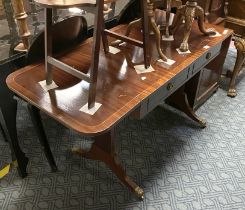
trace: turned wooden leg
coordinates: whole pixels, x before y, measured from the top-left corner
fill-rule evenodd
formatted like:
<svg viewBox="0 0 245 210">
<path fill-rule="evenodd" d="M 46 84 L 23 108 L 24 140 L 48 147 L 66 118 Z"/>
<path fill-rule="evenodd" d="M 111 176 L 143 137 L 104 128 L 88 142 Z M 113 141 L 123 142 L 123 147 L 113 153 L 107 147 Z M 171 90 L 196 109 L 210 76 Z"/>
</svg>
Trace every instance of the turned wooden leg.
<svg viewBox="0 0 245 210">
<path fill-rule="evenodd" d="M 130 34 L 133 28 L 141 27 L 142 25 L 142 18 L 140 18 L 138 19 L 133 21 L 129 23 L 129 24 L 125 33 L 125 37 L 126 36 L 128 37 Z M 124 42 L 120 40 L 117 40 L 111 43 L 112 46 L 116 46 Z"/>
<path fill-rule="evenodd" d="M 166 5 L 166 24 L 165 35 L 168 39 L 170 35 L 169 30 L 169 23 L 170 19 L 171 7 L 171 0 L 167 0 Z"/>
<path fill-rule="evenodd" d="M 15 50 L 18 51 L 23 51 L 27 52 L 27 51 L 29 47 L 29 38 L 31 34 L 28 27 L 27 20 L 27 15 L 23 4 L 23 0 L 11 0 L 14 11 L 14 16 L 16 20 L 18 27 L 19 31 L 19 35 L 22 40 L 22 43 L 21 43 L 15 47 Z"/>
<path fill-rule="evenodd" d="M 57 171 L 57 167 L 51 151 L 46 135 L 44 131 L 44 130 L 41 119 L 40 112 L 37 108 L 29 104 L 28 103 L 28 108 L 32 121 L 33 124 L 38 136 L 40 142 L 42 147 L 43 152 L 44 152 L 46 157 L 53 172 Z"/>
<path fill-rule="evenodd" d="M 160 57 L 163 61 L 167 61 L 168 58 L 166 57 L 162 51 L 161 46 L 161 36 L 160 31 L 156 24 L 155 19 L 153 16 L 151 17 L 150 18 L 150 22 L 153 29 L 155 33 L 156 41 L 156 45 L 158 53 Z"/>
<path fill-rule="evenodd" d="M 98 0 L 96 1 L 97 9 L 95 16 L 94 23 L 93 42 L 92 55 L 90 75 L 90 82 L 88 98 L 88 107 L 89 109 L 94 107 L 95 103 L 96 91 L 99 62 L 100 49 L 101 35 L 105 31 L 103 30 L 104 26 L 104 19 L 103 10 L 104 6 L 103 2 L 105 1 Z"/>
<path fill-rule="evenodd" d="M 179 51 L 185 52 L 189 50 L 189 47 L 188 42 L 192 27 L 192 26 L 195 16 L 196 7 L 194 6 L 186 6 L 185 9 L 185 21 L 184 34 L 184 38 L 181 44 L 179 49 L 181 50 Z"/>
<path fill-rule="evenodd" d="M 166 103 L 183 112 L 189 117 L 200 125 L 201 128 L 205 128 L 206 127 L 206 123 L 205 120 L 202 119 L 197 116 L 194 111 L 191 107 L 188 100 L 187 95 L 184 90 L 185 87 L 183 86 L 169 97 L 166 101 Z"/>
<path fill-rule="evenodd" d="M 114 139 L 114 131 L 109 131 L 109 132 L 102 134 L 99 136 L 94 137 L 94 142 L 90 150 L 86 151 L 80 148 L 75 148 L 74 147 L 73 152 L 79 155 L 88 159 L 97 160 L 99 160 L 105 163 L 119 179 L 122 183 L 128 187 L 131 191 L 135 193 L 138 198 L 143 199 L 144 195 L 144 192 L 142 188 L 141 188 L 133 181 L 128 176 L 123 168 L 120 164 L 115 150 Z"/>
<path fill-rule="evenodd" d="M 228 92 L 227 95 L 230 97 L 235 97 L 237 94 L 235 84 L 236 79 L 239 73 L 240 72 L 245 61 L 245 39 L 239 38 L 235 38 L 235 45 L 237 49 L 237 57 L 234 69 L 231 76 L 231 79 Z"/>
<path fill-rule="evenodd" d="M 184 38 L 182 43 L 181 44 L 179 49 L 183 52 L 185 52 L 189 50 L 189 46 L 188 44 L 189 38 L 191 31 L 193 22 L 195 17 L 199 18 L 198 19 L 198 23 L 200 31 L 206 35 L 214 35 L 216 32 L 214 30 L 210 29 L 209 30 L 205 29 L 204 24 L 205 20 L 204 11 L 197 3 L 196 0 L 190 0 L 185 3 L 187 4 L 182 6 L 178 9 L 177 16 L 174 20 L 173 24 L 174 25 L 170 28 L 175 29 L 177 24 L 181 19 L 184 15 L 185 19 L 185 21 Z"/>
<path fill-rule="evenodd" d="M 215 29 L 209 29 L 207 30 L 204 25 L 205 20 L 205 16 L 203 8 L 199 6 L 196 6 L 196 17 L 198 17 L 198 22 L 199 30 L 204 34 L 208 36 L 209 35 L 214 35 L 217 33 L 213 30 Z"/>
<path fill-rule="evenodd" d="M 146 69 L 150 67 L 150 59 L 149 44 L 148 46 L 149 40 L 149 33 L 150 35 L 149 28 L 149 19 L 148 12 L 149 2 L 144 0 L 141 0 L 141 5 L 142 17 L 142 22 L 143 40 L 143 48 L 144 60 L 144 64 Z"/>
</svg>

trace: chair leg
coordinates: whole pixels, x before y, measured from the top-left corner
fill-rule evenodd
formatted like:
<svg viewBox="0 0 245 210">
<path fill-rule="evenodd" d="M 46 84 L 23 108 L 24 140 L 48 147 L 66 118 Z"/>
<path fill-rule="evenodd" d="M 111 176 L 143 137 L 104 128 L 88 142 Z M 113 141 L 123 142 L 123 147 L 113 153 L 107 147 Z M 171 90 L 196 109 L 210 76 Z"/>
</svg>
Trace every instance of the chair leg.
<svg viewBox="0 0 245 210">
<path fill-rule="evenodd" d="M 104 30 L 105 30 L 105 22 L 104 20 L 102 31 L 102 41 L 105 54 L 107 54 L 109 51 L 109 47 L 108 38 Z"/>
<path fill-rule="evenodd" d="M 53 81 L 52 70 L 52 66 L 48 61 L 48 56 L 52 56 L 52 27 L 53 19 L 52 15 L 53 13 L 51 8 L 45 8 L 44 13 L 45 11 L 45 34 L 45 61 L 46 79 L 46 83 L 47 85 L 51 85 Z"/>
<path fill-rule="evenodd" d="M 104 17 L 103 16 L 104 1 L 98 0 L 96 2 L 97 7 L 97 11 L 96 12 L 94 26 L 93 41 L 92 58 L 91 62 L 92 62 L 91 66 L 90 75 L 90 83 L 88 99 L 88 107 L 89 109 L 94 107 L 95 103 L 96 91 L 97 81 L 98 71 L 99 61 L 100 47 L 101 35 L 103 32 Z"/>
<path fill-rule="evenodd" d="M 43 150 L 48 161 L 52 171 L 54 172 L 57 171 L 57 167 L 51 151 L 50 148 L 46 135 L 44 131 L 43 125 L 41 120 L 40 111 L 35 107 L 29 104 L 28 105 L 28 110 L 30 114 L 34 127 L 38 135 L 38 137 L 42 147 L 42 151 Z"/>
</svg>

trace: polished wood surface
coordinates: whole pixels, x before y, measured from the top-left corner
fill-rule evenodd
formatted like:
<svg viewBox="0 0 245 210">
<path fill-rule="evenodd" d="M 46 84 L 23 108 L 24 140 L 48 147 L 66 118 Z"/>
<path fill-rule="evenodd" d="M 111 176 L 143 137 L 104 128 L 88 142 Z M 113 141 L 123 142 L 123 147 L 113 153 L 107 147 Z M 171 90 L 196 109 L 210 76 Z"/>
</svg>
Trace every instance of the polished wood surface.
<svg viewBox="0 0 245 210">
<path fill-rule="evenodd" d="M 143 63 L 142 49 L 128 45 L 120 47 L 121 52 L 115 55 L 100 53 L 100 60 L 97 90 L 97 102 L 101 103 L 102 107 L 92 116 L 79 111 L 82 106 L 87 103 L 87 84 L 66 73 L 56 69 L 54 71 L 54 80 L 59 87 L 46 93 L 37 82 L 45 80 L 45 72 L 43 64 L 35 64 L 24 68 L 10 75 L 7 80 L 9 88 L 26 100 L 57 120 L 66 126 L 84 135 L 94 136 L 110 130 L 114 126 L 122 119 L 137 108 L 162 86 L 175 79 L 178 83 L 177 76 L 184 70 L 186 70 L 186 75 L 184 75 L 182 84 L 186 81 L 188 75 L 193 75 L 197 72 L 191 72 L 190 66 L 195 63 L 197 69 L 202 67 L 203 64 L 196 63 L 198 58 L 206 60 L 209 50 L 202 48 L 206 45 L 217 48 L 216 57 L 221 42 L 231 35 L 231 31 L 220 37 L 211 38 L 203 35 L 199 32 L 198 28 L 196 24 L 190 37 L 190 49 L 192 53 L 187 55 L 179 55 L 176 50 L 181 42 L 182 38 L 181 33 L 175 37 L 176 41 L 172 43 L 164 43 L 163 48 L 169 58 L 176 60 L 175 64 L 168 68 L 162 66 L 155 61 L 158 59 L 156 48 L 151 48 L 152 59 L 151 64 L 155 70 L 155 72 L 141 75 L 137 75 L 133 67 L 134 64 Z M 91 53 L 92 39 L 90 39 L 71 51 L 59 56 L 62 61 L 82 71 L 88 70 L 91 62 Z M 123 33 L 126 29 L 126 25 L 120 25 L 113 30 L 119 33 Z M 140 39 L 141 35 L 137 29 L 131 31 L 134 38 Z M 209 26 L 214 28 L 222 34 L 223 28 L 216 26 Z M 150 46 L 154 46 L 154 39 L 152 37 Z M 166 96 L 171 94 L 171 88 Z M 142 80 L 143 75 L 146 79 Z"/>
</svg>

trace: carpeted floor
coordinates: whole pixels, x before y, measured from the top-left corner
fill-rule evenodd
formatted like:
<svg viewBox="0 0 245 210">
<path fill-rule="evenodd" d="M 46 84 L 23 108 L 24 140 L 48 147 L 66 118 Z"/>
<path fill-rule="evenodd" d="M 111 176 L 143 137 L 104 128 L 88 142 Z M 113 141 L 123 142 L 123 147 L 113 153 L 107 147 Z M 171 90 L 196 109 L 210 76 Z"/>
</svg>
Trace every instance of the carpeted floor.
<svg viewBox="0 0 245 210">
<path fill-rule="evenodd" d="M 193 122 L 180 113 L 165 106 L 159 107 L 141 121 L 126 119 L 117 127 L 117 149 L 122 162 L 128 173 L 145 191 L 145 199 L 141 202 L 134 197 L 102 163 L 86 160 L 72 154 L 71 147 L 78 144 L 86 146 L 90 143 L 89 139 L 81 139 L 78 135 L 45 116 L 43 118 L 48 137 L 59 169 L 58 173 L 51 173 L 29 118 L 25 103 L 20 101 L 18 111 L 18 133 L 22 148 L 30 159 L 30 163 L 28 167 L 29 176 L 22 180 L 15 169 L 0 182 L 0 210 L 60 209 L 79 210 L 115 210 L 119 209 L 150 210 L 190 210 L 194 209 L 217 210 L 245 209 L 245 80 L 243 73 L 237 81 L 238 95 L 234 100 L 225 95 L 229 80 L 223 80 L 220 90 L 198 110 L 198 114 L 207 120 L 208 125 L 206 129 L 201 129 Z M 1 166 L 10 161 L 9 147 L 0 135 L 0 148 Z M 225 69 L 230 68 L 234 65 L 235 50 L 230 50 L 228 59 L 226 61 Z"/>
</svg>

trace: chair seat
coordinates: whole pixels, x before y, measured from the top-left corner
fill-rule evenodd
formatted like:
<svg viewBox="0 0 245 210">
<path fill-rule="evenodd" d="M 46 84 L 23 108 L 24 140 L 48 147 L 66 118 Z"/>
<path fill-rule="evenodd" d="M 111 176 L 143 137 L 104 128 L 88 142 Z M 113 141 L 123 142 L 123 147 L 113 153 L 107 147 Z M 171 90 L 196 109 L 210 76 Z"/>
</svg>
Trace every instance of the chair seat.
<svg viewBox="0 0 245 210">
<path fill-rule="evenodd" d="M 44 7 L 51 8 L 66 8 L 80 6 L 96 6 L 96 0 L 35 0 L 35 2 Z M 104 0 L 105 5 L 106 4 L 111 3 L 117 1 L 115 0 Z"/>
</svg>

